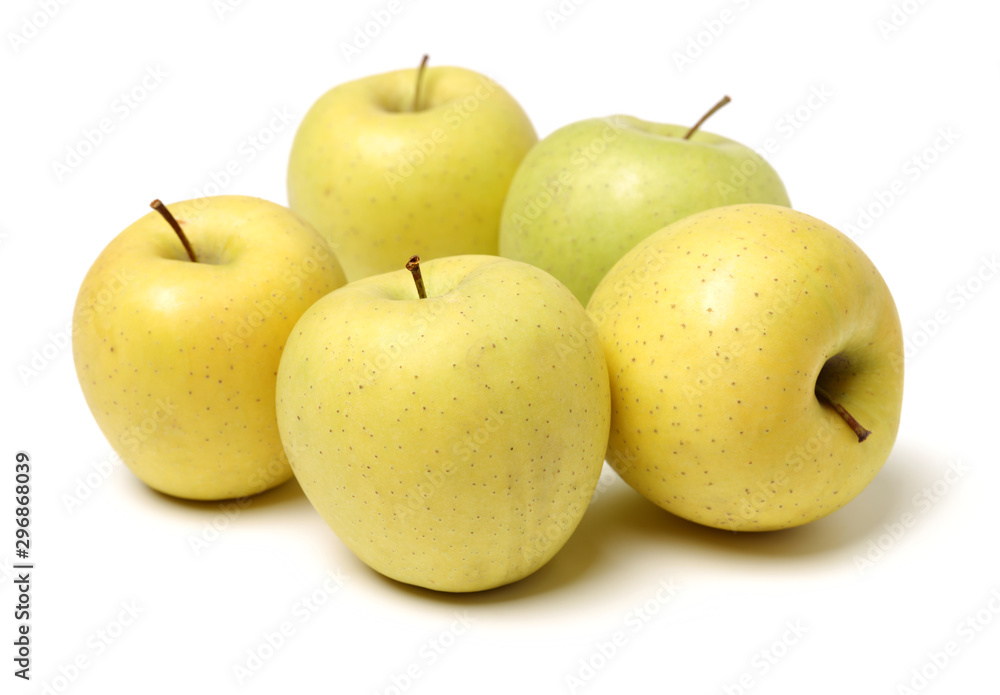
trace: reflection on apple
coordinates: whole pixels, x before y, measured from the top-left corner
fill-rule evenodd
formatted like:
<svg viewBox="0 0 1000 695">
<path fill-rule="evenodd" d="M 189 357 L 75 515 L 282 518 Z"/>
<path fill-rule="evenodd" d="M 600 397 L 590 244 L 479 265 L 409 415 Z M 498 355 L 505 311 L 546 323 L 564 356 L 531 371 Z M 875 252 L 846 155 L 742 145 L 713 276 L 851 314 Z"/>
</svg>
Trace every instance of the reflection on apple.
<svg viewBox="0 0 1000 695">
<path fill-rule="evenodd" d="M 587 309 L 597 324 L 610 375 L 612 408 L 608 461 L 631 486 L 664 509 L 701 524 L 732 530 L 771 530 L 806 524 L 844 506 L 871 481 L 889 456 L 898 430 L 903 389 L 903 347 L 899 316 L 887 285 L 869 258 L 849 238 L 814 217 L 781 206 L 750 204 L 718 208 L 686 217 L 644 239 L 615 265 L 593 293 Z"/>
<path fill-rule="evenodd" d="M 515 99 L 491 78 L 460 67 L 425 67 L 426 58 L 420 67 L 379 74 L 338 85 L 322 96 L 306 113 L 295 136 L 288 166 L 288 197 L 290 207 L 316 227 L 332 245 L 350 281 L 400 268 L 399 255 L 418 254 L 425 260 L 459 254 L 497 254 L 501 209 L 515 169 L 538 138 L 530 121 Z"/>
<path fill-rule="evenodd" d="M 444 591 L 460 592 L 487 589 L 519 580 L 543 566 L 566 542 L 587 508 L 602 469 L 608 436 L 609 396 L 606 365 L 591 320 L 570 291 L 548 274 L 525 263 L 483 255 L 457 256 L 408 265 L 415 276 L 403 269 L 357 281 L 323 297 L 301 317 L 289 338 L 278 371 L 277 414 L 282 439 L 296 477 L 308 498 L 341 540 L 368 566 L 399 581 Z"/>
<path fill-rule="evenodd" d="M 246 196 L 220 196 L 160 205 L 124 230 L 103 250 L 83 280 L 74 310 L 73 356 L 81 388 L 95 420 L 124 463 L 151 488 L 179 497 L 204 500 L 244 497 L 273 487 L 292 477 L 280 440 L 274 409 L 275 377 L 283 345 L 295 322 L 316 299 L 344 284 L 343 272 L 324 241 L 312 227 L 280 205 Z"/>
</svg>

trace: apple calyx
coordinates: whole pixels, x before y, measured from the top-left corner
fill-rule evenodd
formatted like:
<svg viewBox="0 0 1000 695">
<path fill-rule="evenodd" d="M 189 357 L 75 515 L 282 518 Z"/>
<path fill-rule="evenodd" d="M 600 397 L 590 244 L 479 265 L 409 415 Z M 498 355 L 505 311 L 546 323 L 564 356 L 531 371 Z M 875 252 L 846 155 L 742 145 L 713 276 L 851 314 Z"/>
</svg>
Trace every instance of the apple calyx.
<svg viewBox="0 0 1000 695">
<path fill-rule="evenodd" d="M 730 97 L 726 95 L 702 116 L 689 130 L 683 137 L 683 139 L 690 139 L 693 134 L 701 127 L 701 125 L 717 111 L 731 101 Z"/>
<path fill-rule="evenodd" d="M 860 425 L 857 421 L 840 403 L 835 401 L 825 389 L 817 385 L 815 389 L 815 392 L 820 401 L 830 405 L 845 421 L 857 435 L 859 443 L 863 442 L 872 432 Z"/>
<path fill-rule="evenodd" d="M 419 100 L 422 83 L 427 63 L 429 59 L 429 54 L 424 54 L 417 72 L 412 111 L 416 112 L 420 110 Z"/>
<path fill-rule="evenodd" d="M 193 249 L 182 229 L 180 225 L 168 209 L 158 198 L 150 203 L 150 207 L 163 216 L 179 238 L 191 261 L 196 263 L 198 262 Z"/>
<path fill-rule="evenodd" d="M 417 290 L 419 298 L 426 299 L 427 297 L 422 277 L 422 273 L 419 264 L 420 259 L 418 255 L 415 255 L 410 258 L 406 264 L 406 269 L 410 271 L 413 277 Z"/>
</svg>

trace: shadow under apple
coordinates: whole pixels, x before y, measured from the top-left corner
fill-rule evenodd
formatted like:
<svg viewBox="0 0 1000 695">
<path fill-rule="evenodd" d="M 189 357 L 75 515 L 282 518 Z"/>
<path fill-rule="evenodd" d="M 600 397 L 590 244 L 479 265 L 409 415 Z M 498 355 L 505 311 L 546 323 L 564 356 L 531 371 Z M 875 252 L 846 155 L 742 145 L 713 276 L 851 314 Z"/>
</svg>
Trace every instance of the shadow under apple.
<svg viewBox="0 0 1000 695">
<path fill-rule="evenodd" d="M 782 563 L 811 563 L 829 557 L 849 556 L 864 549 L 868 540 L 884 532 L 886 525 L 898 522 L 903 514 L 914 512 L 913 499 L 928 482 L 941 474 L 942 457 L 924 449 L 899 445 L 873 480 L 861 493 L 842 508 L 809 524 L 784 530 L 761 532 L 734 532 L 702 526 L 664 511 L 618 480 L 594 501 L 577 535 L 590 534 L 589 538 L 573 538 L 578 541 L 563 552 L 613 556 L 615 562 L 629 562 L 628 557 L 615 549 L 621 547 L 632 553 L 658 553 L 679 563 L 689 563 L 695 558 L 712 557 L 740 561 Z M 569 563 L 580 562 L 570 556 Z M 610 570 L 598 567 L 597 571 Z"/>
<path fill-rule="evenodd" d="M 263 510 L 291 506 L 311 507 L 298 482 L 294 477 L 268 490 L 247 497 L 218 500 L 194 500 L 177 497 L 156 490 L 143 483 L 133 476 L 132 486 L 135 494 L 144 496 L 144 504 L 155 504 L 188 511 L 194 514 L 201 512 L 211 516 L 218 515 L 220 506 L 234 505 L 243 512 L 250 513 L 254 510 Z"/>
<path fill-rule="evenodd" d="M 708 558 L 733 562 L 736 570 L 741 562 L 791 563 L 812 562 L 825 556 L 850 555 L 864 549 L 866 542 L 884 530 L 884 525 L 898 522 L 903 514 L 914 511 L 912 499 L 936 475 L 940 475 L 943 457 L 925 449 L 899 445 L 872 483 L 839 511 L 804 526 L 770 532 L 733 532 L 702 526 L 666 512 L 642 497 L 617 476 L 597 494 L 573 535 L 549 563 L 528 577 L 514 583 L 486 591 L 463 593 L 441 592 L 406 584 L 383 576 L 351 555 L 351 566 L 342 568 L 357 576 L 365 575 L 413 598 L 457 605 L 486 605 L 528 600 L 575 586 L 582 592 L 652 558 L 661 558 L 683 573 L 683 566 Z M 228 502 L 244 504 L 240 512 L 251 515 L 269 512 L 286 513 L 312 507 L 294 477 L 275 488 L 252 497 Z M 134 479 L 135 492 L 145 497 L 142 504 L 150 503 L 188 511 L 194 516 L 215 517 L 224 501 L 190 501 L 165 495 Z M 340 543 L 331 533 L 327 543 Z"/>
<path fill-rule="evenodd" d="M 901 514 L 910 495 L 906 491 L 909 486 L 904 466 L 891 459 L 866 489 L 841 509 L 809 524 L 782 530 L 759 532 L 735 532 L 704 526 L 666 512 L 644 498 L 625 484 L 618 485 L 595 504 L 594 514 L 606 516 L 605 523 L 600 524 L 605 537 L 597 540 L 603 543 L 614 543 L 622 534 L 650 545 L 662 545 L 664 551 L 697 549 L 702 553 L 737 554 L 759 560 L 763 558 L 800 558 L 840 552 L 856 544 L 862 543 L 875 531 Z"/>
<path fill-rule="evenodd" d="M 487 591 L 464 594 L 450 594 L 402 584 L 371 571 L 373 575 L 416 598 L 462 605 L 484 605 L 526 600 L 576 585 L 582 590 L 628 570 L 628 566 L 641 567 L 643 557 L 660 556 L 683 574 L 683 566 L 709 558 L 732 563 L 734 571 L 749 560 L 758 568 L 761 562 L 777 565 L 810 564 L 822 559 L 843 557 L 848 568 L 852 554 L 863 551 L 868 540 L 883 532 L 885 525 L 897 522 L 904 513 L 913 512 L 913 500 L 941 460 L 923 449 L 898 445 L 880 472 L 862 492 L 841 509 L 811 523 L 790 529 L 764 532 L 733 532 L 702 526 L 664 511 L 617 478 L 595 498 L 572 537 L 549 563 L 530 576 L 515 583 Z"/>
<path fill-rule="evenodd" d="M 428 600 L 460 606 L 495 604 L 523 600 L 557 591 L 577 582 L 588 574 L 591 567 L 600 560 L 598 547 L 587 547 L 598 530 L 590 527 L 596 522 L 589 508 L 574 533 L 552 560 L 529 576 L 513 583 L 491 589 L 474 592 L 443 592 L 404 583 L 387 577 L 365 566 L 359 560 L 358 565 L 380 581 L 419 600 Z"/>
</svg>

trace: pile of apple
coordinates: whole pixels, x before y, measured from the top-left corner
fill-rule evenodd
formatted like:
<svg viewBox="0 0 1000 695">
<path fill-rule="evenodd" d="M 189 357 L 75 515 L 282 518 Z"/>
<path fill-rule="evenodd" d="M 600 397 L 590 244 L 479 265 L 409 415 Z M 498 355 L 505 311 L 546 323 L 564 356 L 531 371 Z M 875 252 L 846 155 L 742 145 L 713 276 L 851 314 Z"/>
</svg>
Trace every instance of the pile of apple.
<svg viewBox="0 0 1000 695">
<path fill-rule="evenodd" d="M 73 351 L 82 391 L 99 426 L 129 468 L 153 489 L 186 499 L 215 500 L 255 495 L 295 476 L 310 501 L 343 542 L 367 565 L 396 580 L 445 591 L 475 591 L 513 582 L 539 569 L 565 544 L 589 505 L 605 459 L 628 484 L 665 510 L 700 524 L 731 530 L 774 530 L 807 523 L 841 508 L 869 483 L 888 457 L 898 431 L 903 381 L 901 327 L 893 299 L 880 274 L 858 246 L 833 228 L 792 208 L 775 170 L 751 149 L 700 128 L 654 124 L 623 116 L 580 121 L 541 140 L 515 100 L 490 78 L 459 68 L 422 66 L 356 80 L 328 91 L 306 114 L 294 139 L 288 171 L 289 208 L 255 198 L 228 195 L 160 205 L 115 237 L 88 271 L 76 302 Z"/>
</svg>

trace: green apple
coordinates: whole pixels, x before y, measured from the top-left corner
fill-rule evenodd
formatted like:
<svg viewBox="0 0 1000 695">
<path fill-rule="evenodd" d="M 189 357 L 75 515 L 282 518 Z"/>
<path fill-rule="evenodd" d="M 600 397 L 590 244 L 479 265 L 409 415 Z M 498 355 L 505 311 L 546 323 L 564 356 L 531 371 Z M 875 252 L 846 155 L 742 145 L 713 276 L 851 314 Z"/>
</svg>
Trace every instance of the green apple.
<svg viewBox="0 0 1000 695">
<path fill-rule="evenodd" d="M 790 205 L 786 190 L 774 169 L 752 149 L 724 137 L 697 129 L 713 111 L 728 101 L 726 97 L 693 127 L 654 123 L 627 116 L 589 119 L 568 125 L 547 136 L 532 149 L 522 163 L 512 181 L 503 212 L 499 242 L 499 254 L 543 268 L 565 283 L 585 305 L 596 286 L 617 260 L 641 240 L 669 223 L 699 211 L 731 204 L 754 202 Z"/>
<path fill-rule="evenodd" d="M 572 293 L 550 275 L 530 265 L 491 256 L 464 255 L 407 265 L 422 275 L 427 297 L 420 298 L 412 276 L 403 269 L 357 281 L 325 296 L 302 316 L 289 338 L 278 371 L 277 408 L 280 433 L 295 475 L 309 500 L 347 547 L 372 569 L 399 581 L 443 591 L 462 592 L 488 589 L 519 580 L 543 566 L 567 540 L 579 522 L 595 490 L 606 452 L 610 408 L 606 365 L 591 321 Z"/>
<path fill-rule="evenodd" d="M 846 236 L 812 216 L 777 205 L 745 204 L 704 211 L 677 221 L 643 240 L 614 266 L 594 292 L 587 309 L 597 324 L 611 379 L 612 417 L 608 462 L 631 486 L 664 509 L 701 524 L 732 530 L 771 530 L 802 525 L 833 512 L 855 497 L 873 478 L 891 453 L 899 425 L 903 387 L 903 342 L 897 310 L 886 283 L 865 253 Z"/>
<path fill-rule="evenodd" d="M 350 281 L 399 268 L 400 249 L 426 259 L 462 254 L 497 254 L 501 210 L 512 176 L 524 156 L 538 138 L 523 109 L 503 88 L 486 76 L 455 66 L 418 69 L 399 70 L 347 82 L 328 91 L 306 113 L 295 136 L 289 161 L 287 186 L 290 207 L 315 226 L 331 244 Z"/>
<path fill-rule="evenodd" d="M 245 196 L 220 196 L 184 201 L 146 214 L 114 238 L 90 268 L 78 293 L 73 320 L 73 355 L 81 388 L 96 422 L 124 463 L 147 485 L 164 493 L 189 499 L 212 500 L 247 496 L 278 485 L 292 476 L 281 444 L 274 410 L 276 373 L 284 342 L 298 318 L 316 300 L 345 283 L 335 256 L 313 228 L 281 205 Z"/>
</svg>

